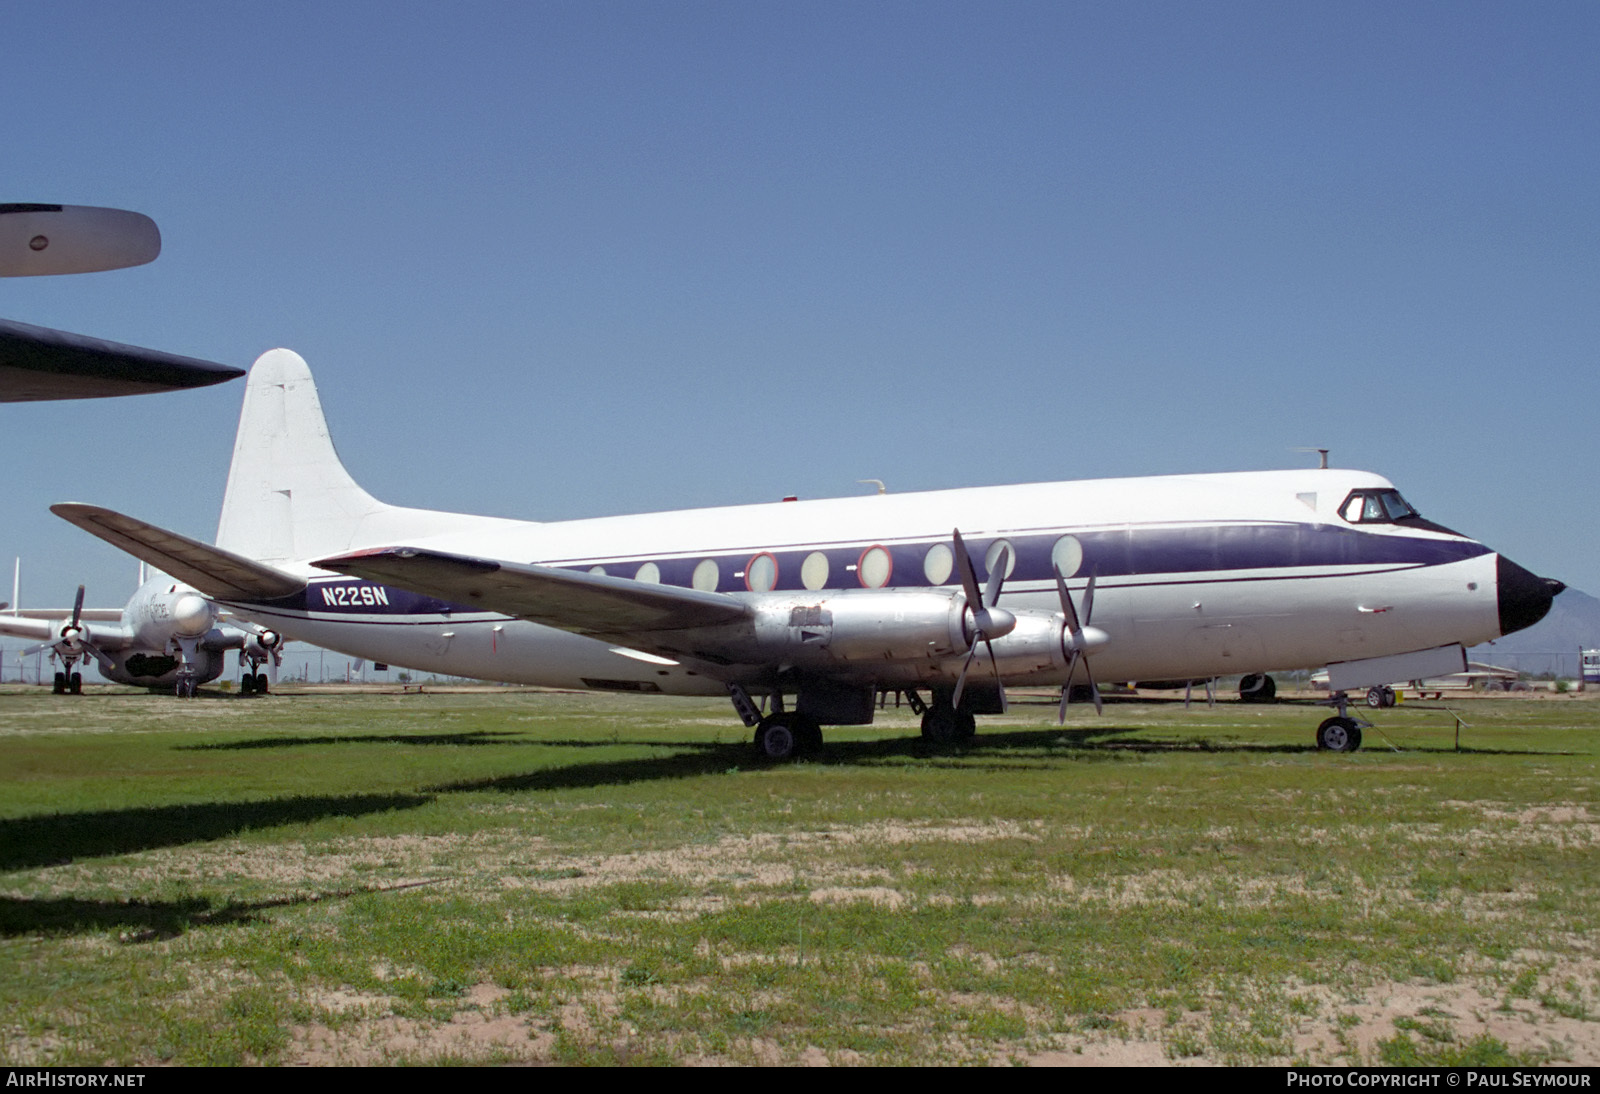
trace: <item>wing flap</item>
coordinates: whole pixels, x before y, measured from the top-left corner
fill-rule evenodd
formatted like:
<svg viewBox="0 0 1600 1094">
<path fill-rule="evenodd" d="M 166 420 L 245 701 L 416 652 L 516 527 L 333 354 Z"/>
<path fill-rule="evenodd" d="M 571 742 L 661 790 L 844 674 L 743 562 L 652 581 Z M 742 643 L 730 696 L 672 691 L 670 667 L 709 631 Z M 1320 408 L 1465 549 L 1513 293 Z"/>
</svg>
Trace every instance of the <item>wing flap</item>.
<svg viewBox="0 0 1600 1094">
<path fill-rule="evenodd" d="M 269 600 L 292 595 L 305 589 L 305 580 L 247 558 L 105 508 L 75 503 L 63 503 L 50 506 L 53 513 L 215 599 Z"/>
<path fill-rule="evenodd" d="M 732 623 L 752 616 L 750 606 L 729 595 L 536 565 L 513 563 L 402 547 L 359 551 L 316 561 L 314 566 L 403 588 L 426 595 L 595 637 L 626 638 Z"/>
</svg>

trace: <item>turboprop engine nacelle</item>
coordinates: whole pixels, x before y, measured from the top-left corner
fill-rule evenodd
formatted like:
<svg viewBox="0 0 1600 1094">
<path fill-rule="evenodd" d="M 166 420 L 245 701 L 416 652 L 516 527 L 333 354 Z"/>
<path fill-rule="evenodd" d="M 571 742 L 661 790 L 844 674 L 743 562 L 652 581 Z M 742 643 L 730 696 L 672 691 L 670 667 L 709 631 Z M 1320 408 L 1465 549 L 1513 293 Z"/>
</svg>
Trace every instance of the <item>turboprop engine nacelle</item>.
<svg viewBox="0 0 1600 1094">
<path fill-rule="evenodd" d="M 763 655 L 798 666 L 878 661 L 898 662 L 934 660 L 965 654 L 971 647 L 968 618 L 971 613 L 962 594 L 912 590 L 862 590 L 783 599 L 761 604 L 754 626 Z"/>
<path fill-rule="evenodd" d="M 81 621 L 75 624 L 70 619 L 63 621 L 57 631 L 58 639 L 56 644 L 59 651 L 79 654 L 86 651 L 86 647 L 92 642 L 92 636 L 88 625 Z"/>
<path fill-rule="evenodd" d="M 1013 630 L 993 642 L 994 657 L 1002 677 L 1065 669 L 1075 648 L 1080 654 L 1094 654 L 1108 643 L 1109 637 L 1104 630 L 1086 625 L 1075 636 L 1068 628 L 1063 613 L 1043 610 L 1023 609 L 1015 612 L 1017 623 Z"/>
<path fill-rule="evenodd" d="M 246 641 L 243 647 L 243 651 L 246 657 L 258 660 L 264 660 L 283 645 L 284 640 L 282 635 L 275 631 L 267 629 L 251 635 Z"/>
</svg>

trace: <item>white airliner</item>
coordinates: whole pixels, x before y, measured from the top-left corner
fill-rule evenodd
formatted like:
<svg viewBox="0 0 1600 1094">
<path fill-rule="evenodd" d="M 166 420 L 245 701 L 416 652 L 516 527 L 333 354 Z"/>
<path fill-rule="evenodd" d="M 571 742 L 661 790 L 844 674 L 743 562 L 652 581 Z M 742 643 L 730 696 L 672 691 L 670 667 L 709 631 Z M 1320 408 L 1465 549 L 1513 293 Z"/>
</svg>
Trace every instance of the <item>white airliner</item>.
<svg viewBox="0 0 1600 1094">
<path fill-rule="evenodd" d="M 779 759 L 820 745 L 820 725 L 870 723 L 880 693 L 907 692 L 931 739 L 970 735 L 976 714 L 1004 709 L 1004 683 L 1063 687 L 1101 680 L 1180 680 L 1328 665 L 1335 692 L 1463 668 L 1464 648 L 1535 623 L 1563 585 L 1537 577 L 1475 541 L 1419 517 L 1387 480 L 1371 473 L 1327 469 L 1051 483 L 851 497 L 543 523 L 395 507 L 375 500 L 351 479 L 335 453 L 307 364 L 282 348 L 262 355 L 250 373 L 215 547 L 93 505 L 54 505 L 57 514 L 192 584 L 245 619 L 309 642 L 379 662 L 508 682 L 679 695 L 728 695 L 765 755 Z M 1342 704 L 1318 729 L 1318 745 L 1340 751 L 1358 747 L 1362 726 Z"/>
<path fill-rule="evenodd" d="M 251 666 L 240 689 L 246 693 L 268 691 L 268 677 L 257 670 L 265 661 L 281 662 L 282 637 L 273 631 L 221 623 L 216 606 L 191 587 L 162 574 L 143 582 L 123 609 L 83 609 L 84 587 L 79 585 L 73 609 L 0 612 L 0 634 L 39 641 L 23 655 L 46 649 L 61 666 L 54 679 L 55 694 L 80 694 L 83 680 L 75 667 L 80 659 L 93 658 L 106 678 L 118 683 L 155 688 L 172 688 L 179 696 L 192 696 L 197 686 L 217 678 L 225 671 L 225 653 L 239 649 L 241 662 Z"/>
</svg>

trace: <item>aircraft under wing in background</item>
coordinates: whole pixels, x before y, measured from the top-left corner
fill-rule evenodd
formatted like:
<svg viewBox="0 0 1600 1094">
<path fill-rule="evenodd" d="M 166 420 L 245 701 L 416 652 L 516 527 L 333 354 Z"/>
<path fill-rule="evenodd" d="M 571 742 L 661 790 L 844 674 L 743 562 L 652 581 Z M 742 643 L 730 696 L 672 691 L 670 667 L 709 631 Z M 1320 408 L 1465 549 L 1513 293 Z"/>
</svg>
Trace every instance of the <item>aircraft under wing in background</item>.
<svg viewBox="0 0 1600 1094">
<path fill-rule="evenodd" d="M 36 640 L 40 644 L 22 652 L 24 656 L 45 649 L 61 666 L 54 679 L 55 694 L 78 694 L 82 688 L 81 674 L 74 669 L 80 659 L 94 658 L 105 678 L 118 683 L 154 688 L 172 688 L 181 696 L 192 696 L 197 686 L 219 677 L 225 670 L 225 653 L 239 649 L 241 665 L 250 665 L 240 688 L 244 693 L 268 691 L 268 677 L 257 669 L 265 662 L 281 663 L 283 638 L 270 630 L 223 622 L 215 605 L 192 588 L 161 573 L 143 581 L 123 609 L 84 609 L 84 586 L 78 587 L 74 608 L 0 611 L 0 635 Z"/>
<path fill-rule="evenodd" d="M 0 319 L 0 402 L 88 398 L 139 394 L 208 386 L 243 375 L 243 370 L 213 362 Z M 136 212 L 96 207 L 30 203 L 0 203 L 0 277 L 38 276 L 103 271 L 148 263 L 158 256 L 161 245 L 160 232 L 152 219 Z"/>
<path fill-rule="evenodd" d="M 1101 681 L 1166 681 L 1328 666 L 1347 689 L 1432 673 L 1465 657 L 1463 648 L 1528 626 L 1546 614 L 1562 583 L 1537 577 L 1481 544 L 1420 517 L 1387 480 L 1370 473 L 1329 469 L 1084 481 L 864 496 L 544 523 L 395 507 L 378 501 L 354 483 L 335 453 L 308 367 L 294 352 L 274 349 L 255 362 L 247 386 L 215 547 L 93 505 L 54 505 L 57 514 L 175 575 L 257 624 L 354 656 L 431 671 L 530 684 L 683 695 L 728 695 L 765 756 L 779 759 L 820 745 L 822 725 L 870 723 L 881 692 L 907 692 L 929 738 L 947 740 L 972 734 L 975 714 L 1004 710 L 1004 684 L 1061 686 L 1063 715 L 1071 688 Z M 1358 748 L 1362 726 L 1341 704 L 1317 731 L 1321 748 Z"/>
</svg>

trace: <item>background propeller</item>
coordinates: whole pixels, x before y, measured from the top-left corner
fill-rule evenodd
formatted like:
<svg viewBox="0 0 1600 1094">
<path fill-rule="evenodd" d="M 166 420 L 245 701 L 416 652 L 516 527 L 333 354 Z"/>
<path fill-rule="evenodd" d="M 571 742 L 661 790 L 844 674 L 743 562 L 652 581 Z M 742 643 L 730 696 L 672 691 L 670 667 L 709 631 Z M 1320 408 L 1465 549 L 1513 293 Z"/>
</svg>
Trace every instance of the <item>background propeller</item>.
<svg viewBox="0 0 1600 1094">
<path fill-rule="evenodd" d="M 1015 628 L 1017 620 L 1012 613 L 997 607 L 1005 575 L 1010 566 L 1011 554 L 1009 545 L 1002 546 L 990 569 L 987 584 L 980 596 L 975 568 L 958 529 L 953 531 L 954 553 L 971 613 L 973 632 L 969 652 L 957 681 L 952 698 L 952 706 L 959 709 L 967 675 L 981 640 L 988 648 L 999 694 L 1002 713 L 1007 709 L 1005 691 L 999 675 L 992 640 L 1009 633 Z"/>
</svg>

